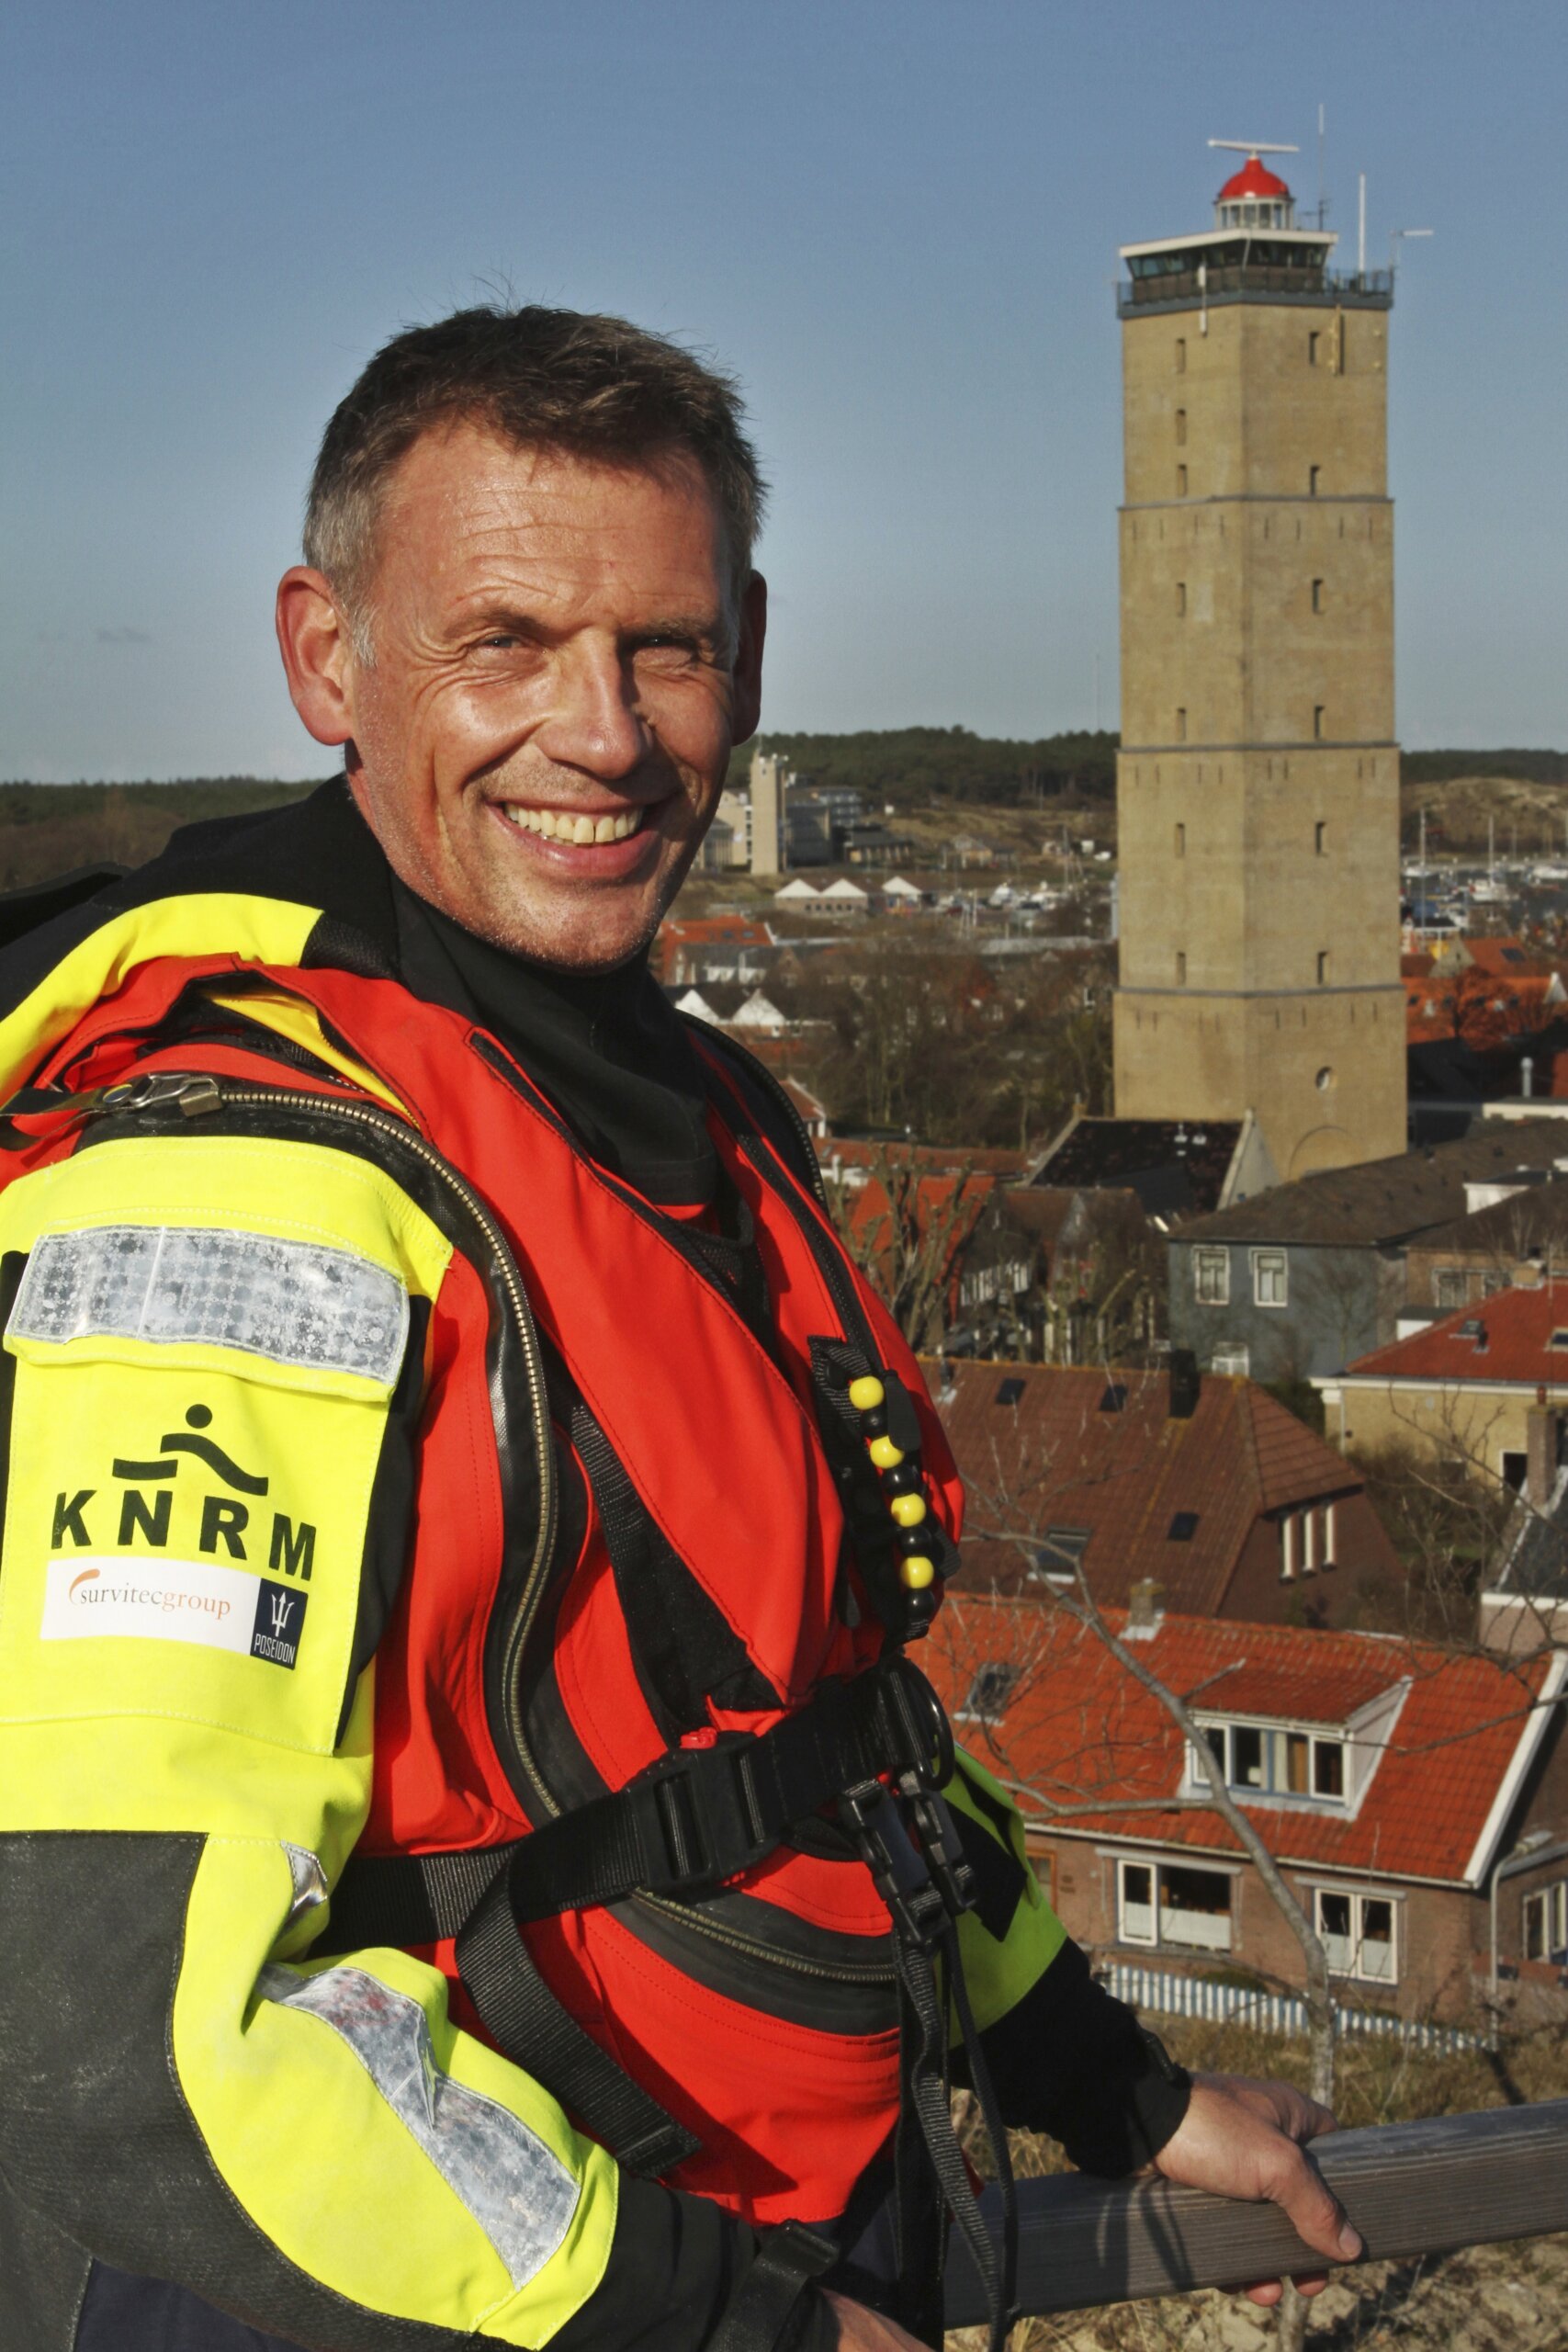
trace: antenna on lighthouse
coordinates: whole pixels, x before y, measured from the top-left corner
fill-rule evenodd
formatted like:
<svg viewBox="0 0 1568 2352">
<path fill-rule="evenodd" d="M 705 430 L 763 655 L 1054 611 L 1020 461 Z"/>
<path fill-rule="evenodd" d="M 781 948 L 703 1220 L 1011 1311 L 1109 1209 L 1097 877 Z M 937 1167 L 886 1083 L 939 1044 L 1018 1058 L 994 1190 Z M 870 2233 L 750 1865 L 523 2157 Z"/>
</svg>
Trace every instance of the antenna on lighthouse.
<svg viewBox="0 0 1568 2352">
<path fill-rule="evenodd" d="M 1327 205 L 1325 171 L 1325 107 L 1321 101 L 1318 107 L 1317 141 L 1318 177 L 1317 225 L 1320 230 L 1324 227 Z"/>
<path fill-rule="evenodd" d="M 1212 149 L 1221 149 L 1242 153 L 1249 156 L 1258 156 L 1265 153 L 1299 153 L 1299 145 L 1227 140 L 1210 138 L 1206 143 Z"/>
</svg>

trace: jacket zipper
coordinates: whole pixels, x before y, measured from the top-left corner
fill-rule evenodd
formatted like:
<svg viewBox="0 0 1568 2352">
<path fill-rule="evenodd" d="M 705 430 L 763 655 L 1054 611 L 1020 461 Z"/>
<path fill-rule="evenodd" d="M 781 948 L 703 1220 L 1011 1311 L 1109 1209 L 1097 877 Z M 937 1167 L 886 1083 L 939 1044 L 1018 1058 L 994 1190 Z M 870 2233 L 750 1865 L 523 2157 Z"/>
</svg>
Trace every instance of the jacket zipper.
<svg viewBox="0 0 1568 2352">
<path fill-rule="evenodd" d="M 854 1984 L 874 1984 L 893 1982 L 896 1973 L 890 1962 L 843 1962 L 832 1963 L 813 1962 L 793 1953 L 782 1952 L 774 1946 L 714 1922 L 689 1906 L 640 1892 L 629 1898 L 634 1906 L 651 1910 L 682 1929 L 695 1932 L 751 1960 L 813 1979 Z"/>
<path fill-rule="evenodd" d="M 357 1102 L 301 1091 L 236 1085 L 207 1074 L 155 1072 L 107 1090 L 93 1104 L 94 1115 L 175 1109 L 193 1119 L 223 1108 L 283 1109 L 346 1122 L 387 1138 L 434 1173 L 458 1203 L 471 1225 L 478 1227 L 499 1273 L 508 1309 L 522 1346 L 529 1393 L 540 1496 L 539 1523 L 528 1575 L 507 1633 L 502 1655 L 502 1681 L 509 1735 L 536 1797 L 552 1817 L 560 1811 L 528 1746 L 520 1701 L 522 1655 L 536 1618 L 555 1540 L 558 1502 L 542 1350 L 524 1283 L 507 1242 L 481 1197 L 453 1166 L 409 1125 L 390 1114 Z"/>
</svg>

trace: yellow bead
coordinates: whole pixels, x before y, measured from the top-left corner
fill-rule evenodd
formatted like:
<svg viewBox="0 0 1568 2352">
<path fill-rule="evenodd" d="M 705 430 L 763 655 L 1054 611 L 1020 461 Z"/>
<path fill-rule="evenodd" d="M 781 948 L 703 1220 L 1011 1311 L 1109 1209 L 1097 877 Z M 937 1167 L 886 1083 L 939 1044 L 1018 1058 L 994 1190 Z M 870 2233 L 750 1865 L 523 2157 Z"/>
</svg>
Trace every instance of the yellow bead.
<svg viewBox="0 0 1568 2352">
<path fill-rule="evenodd" d="M 903 1453 L 888 1436 L 883 1435 L 871 1441 L 868 1449 L 871 1460 L 879 1470 L 887 1470 L 897 1467 L 905 1458 Z"/>
<path fill-rule="evenodd" d="M 913 1555 L 904 1558 L 900 1565 L 899 1573 L 901 1581 L 906 1588 L 913 1591 L 921 1590 L 931 1586 L 935 1577 L 935 1566 L 931 1558 L 921 1555 Z"/>
<path fill-rule="evenodd" d="M 852 1405 L 859 1411 L 871 1411 L 881 1406 L 885 1400 L 886 1392 L 882 1382 L 874 1375 L 857 1377 L 849 1385 L 848 1395 Z"/>
<path fill-rule="evenodd" d="M 923 1498 L 916 1493 L 895 1497 L 890 1505 L 891 1516 L 899 1526 L 907 1528 L 918 1525 L 927 1515 L 927 1506 Z"/>
</svg>

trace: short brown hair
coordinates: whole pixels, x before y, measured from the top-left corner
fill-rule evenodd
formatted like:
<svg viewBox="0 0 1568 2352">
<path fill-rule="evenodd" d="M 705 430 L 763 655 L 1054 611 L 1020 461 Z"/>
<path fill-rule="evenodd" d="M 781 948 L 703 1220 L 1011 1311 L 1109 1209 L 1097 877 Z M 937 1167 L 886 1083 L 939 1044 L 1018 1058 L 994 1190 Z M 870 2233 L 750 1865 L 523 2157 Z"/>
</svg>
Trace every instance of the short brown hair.
<svg viewBox="0 0 1568 2352">
<path fill-rule="evenodd" d="M 748 577 L 767 488 L 743 426 L 744 412 L 735 380 L 673 343 L 616 317 L 530 305 L 518 308 L 476 307 L 399 334 L 375 354 L 328 424 L 312 476 L 304 530 L 305 559 L 327 577 L 360 636 L 365 639 L 381 497 L 392 471 L 422 434 L 446 422 L 478 421 L 514 444 L 650 469 L 682 452 L 698 462 L 720 510 L 738 586 Z"/>
</svg>

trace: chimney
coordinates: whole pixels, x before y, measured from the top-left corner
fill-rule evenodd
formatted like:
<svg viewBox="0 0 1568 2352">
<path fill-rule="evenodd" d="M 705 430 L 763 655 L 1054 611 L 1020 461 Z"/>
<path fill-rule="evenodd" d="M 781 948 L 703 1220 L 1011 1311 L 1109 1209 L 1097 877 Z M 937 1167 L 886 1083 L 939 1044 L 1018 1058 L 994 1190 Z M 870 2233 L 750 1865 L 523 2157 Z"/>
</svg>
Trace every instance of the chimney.
<svg viewBox="0 0 1568 2352">
<path fill-rule="evenodd" d="M 1168 1419 L 1186 1419 L 1193 1416 L 1199 1400 L 1201 1378 L 1194 1350 L 1183 1348 L 1171 1348 L 1168 1359 Z"/>
<path fill-rule="evenodd" d="M 1545 1408 L 1543 1400 L 1527 1411 L 1527 1434 L 1525 1495 L 1528 1504 L 1536 1511 L 1545 1511 L 1551 1501 L 1556 1476 L 1560 1415 Z M 1538 1397 L 1544 1394 L 1538 1388 Z"/>
<path fill-rule="evenodd" d="M 1149 1638 L 1156 1631 L 1163 1613 L 1160 1604 L 1161 1588 L 1156 1579 L 1145 1577 L 1134 1583 L 1129 1593 L 1129 1608 L 1126 1631 L 1129 1637 Z"/>
</svg>

